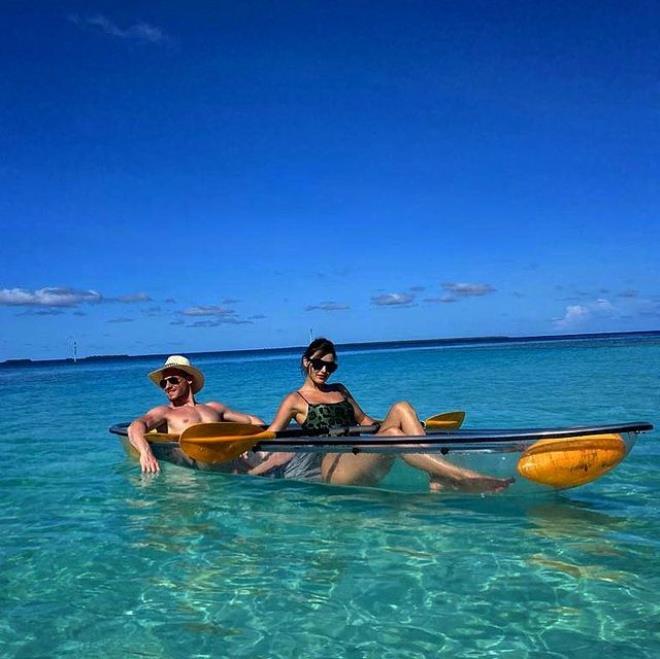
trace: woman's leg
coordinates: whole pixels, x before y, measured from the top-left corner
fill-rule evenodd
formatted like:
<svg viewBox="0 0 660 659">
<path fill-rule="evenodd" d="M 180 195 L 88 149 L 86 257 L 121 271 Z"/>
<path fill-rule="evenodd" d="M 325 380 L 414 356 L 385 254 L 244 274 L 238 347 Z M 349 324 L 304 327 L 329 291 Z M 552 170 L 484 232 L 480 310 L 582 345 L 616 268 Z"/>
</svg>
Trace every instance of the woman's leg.
<svg viewBox="0 0 660 659">
<path fill-rule="evenodd" d="M 322 461 L 321 470 L 323 480 L 329 483 L 343 485 L 376 485 L 390 470 L 396 456 L 391 454 L 361 453 L 357 454 L 345 453 L 331 453 L 325 455 Z"/>
<path fill-rule="evenodd" d="M 401 454 L 400 456 L 406 463 L 415 468 L 427 472 L 430 479 L 430 489 L 437 491 L 445 489 L 455 489 L 474 492 L 489 491 L 499 491 L 505 489 L 514 479 L 492 478 L 467 469 L 461 468 L 435 455 L 421 453 L 417 454 Z M 426 435 L 413 407 L 406 400 L 393 404 L 382 424 L 378 434 L 417 436 Z"/>
<path fill-rule="evenodd" d="M 321 467 L 323 481 L 328 483 L 348 485 L 375 485 L 387 475 L 397 457 L 393 454 L 362 453 L 354 454 L 343 454 L 331 453 L 325 455 Z M 418 420 L 412 407 L 406 403 L 397 403 L 391 408 L 377 435 L 414 434 L 424 434 L 424 430 Z M 405 434 L 402 427 L 411 432 Z"/>
<path fill-rule="evenodd" d="M 417 416 L 415 409 L 406 401 L 400 401 L 391 406 L 377 434 L 399 434 L 412 436 L 421 435 L 425 435 L 424 429 Z M 390 433 L 389 430 L 394 430 L 394 432 Z"/>
<path fill-rule="evenodd" d="M 323 480 L 330 483 L 348 485 L 375 485 L 387 475 L 397 457 L 393 454 L 378 454 L 374 453 L 344 454 L 331 453 L 324 456 L 321 467 Z M 393 405 L 376 435 L 424 435 L 424 430 L 419 421 L 413 408 L 408 403 L 403 402 Z"/>
</svg>

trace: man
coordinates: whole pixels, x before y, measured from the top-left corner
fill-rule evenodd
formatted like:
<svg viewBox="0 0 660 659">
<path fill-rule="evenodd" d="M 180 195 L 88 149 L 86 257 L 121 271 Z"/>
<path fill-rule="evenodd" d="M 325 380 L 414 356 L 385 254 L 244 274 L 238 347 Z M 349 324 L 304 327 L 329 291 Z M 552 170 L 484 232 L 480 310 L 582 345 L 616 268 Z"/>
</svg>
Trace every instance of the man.
<svg viewBox="0 0 660 659">
<path fill-rule="evenodd" d="M 164 366 L 148 374 L 149 378 L 166 393 L 169 403 L 152 408 L 144 415 L 134 420 L 128 428 L 128 436 L 131 443 L 140 454 L 140 463 L 142 472 L 159 473 L 160 467 L 145 436 L 150 430 L 161 429 L 170 433 L 179 434 L 193 424 L 209 422 L 228 421 L 261 425 L 265 422 L 258 417 L 238 412 L 219 402 L 198 403 L 194 396 L 204 387 L 204 377 L 201 371 L 193 366 L 186 357 L 175 355 L 168 357 Z"/>
</svg>

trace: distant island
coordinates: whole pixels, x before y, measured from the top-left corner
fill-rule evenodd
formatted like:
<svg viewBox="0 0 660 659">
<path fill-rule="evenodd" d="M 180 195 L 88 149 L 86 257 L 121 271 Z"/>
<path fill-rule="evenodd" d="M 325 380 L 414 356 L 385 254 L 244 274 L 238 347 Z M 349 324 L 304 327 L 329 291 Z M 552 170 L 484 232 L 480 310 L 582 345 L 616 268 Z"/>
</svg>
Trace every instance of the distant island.
<svg viewBox="0 0 660 659">
<path fill-rule="evenodd" d="M 524 337 L 494 336 L 391 341 L 342 343 L 336 345 L 341 350 L 362 351 L 403 349 L 450 346 L 465 346 L 510 343 L 624 338 L 660 336 L 660 330 L 619 332 L 575 334 L 528 336 Z M 113 355 L 92 355 L 75 359 L 71 358 L 36 360 L 28 359 L 10 359 L 0 362 L 0 368 L 39 366 L 133 360 L 162 360 L 171 353 L 153 353 L 142 355 L 117 354 Z M 305 346 L 288 346 L 290 347 L 243 349 L 218 351 L 186 352 L 187 356 L 196 358 L 203 357 L 239 355 L 244 356 L 271 354 L 275 355 L 292 353 L 297 355 L 304 350 Z"/>
</svg>

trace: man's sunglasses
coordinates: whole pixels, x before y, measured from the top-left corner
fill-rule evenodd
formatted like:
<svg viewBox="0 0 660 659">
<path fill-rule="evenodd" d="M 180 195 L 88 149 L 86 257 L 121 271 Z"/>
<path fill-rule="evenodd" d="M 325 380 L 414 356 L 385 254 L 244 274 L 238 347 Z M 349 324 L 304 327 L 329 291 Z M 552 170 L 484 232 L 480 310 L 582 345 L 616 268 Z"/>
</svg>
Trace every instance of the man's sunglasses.
<svg viewBox="0 0 660 659">
<path fill-rule="evenodd" d="M 161 389 L 165 389 L 168 384 L 174 385 L 175 386 L 179 384 L 183 381 L 183 378 L 176 376 L 170 376 L 164 378 L 160 380 L 159 385 Z"/>
<path fill-rule="evenodd" d="M 310 358 L 309 362 L 315 371 L 320 371 L 325 367 L 327 371 L 330 375 L 337 370 L 338 366 L 337 362 L 328 362 L 318 358 Z"/>
</svg>

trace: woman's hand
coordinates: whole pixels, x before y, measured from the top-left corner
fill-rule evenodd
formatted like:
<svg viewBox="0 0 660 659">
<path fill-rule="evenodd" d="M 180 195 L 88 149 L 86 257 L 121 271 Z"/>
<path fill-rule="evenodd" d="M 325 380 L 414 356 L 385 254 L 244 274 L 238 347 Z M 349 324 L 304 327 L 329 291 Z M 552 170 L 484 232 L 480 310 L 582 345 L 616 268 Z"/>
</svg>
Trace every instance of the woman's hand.
<svg viewBox="0 0 660 659">
<path fill-rule="evenodd" d="M 292 452 L 284 452 L 282 453 L 271 453 L 262 463 L 251 469 L 247 473 L 250 475 L 262 475 L 276 468 L 286 464 L 296 455 Z"/>
</svg>

